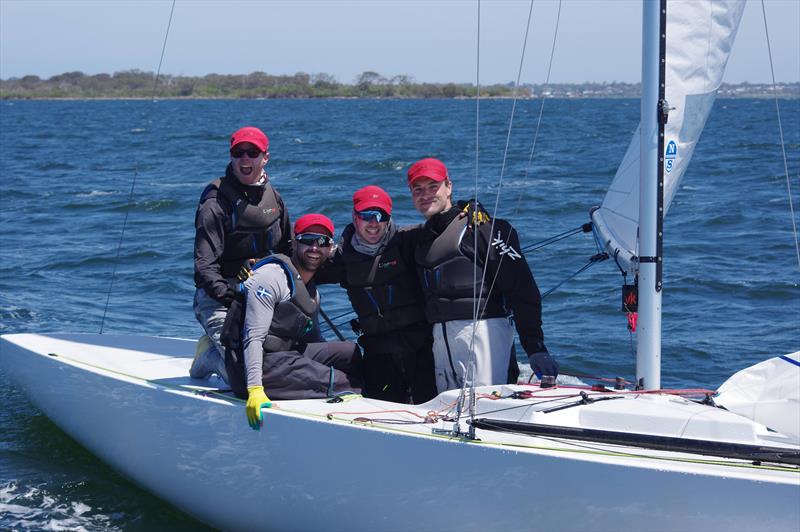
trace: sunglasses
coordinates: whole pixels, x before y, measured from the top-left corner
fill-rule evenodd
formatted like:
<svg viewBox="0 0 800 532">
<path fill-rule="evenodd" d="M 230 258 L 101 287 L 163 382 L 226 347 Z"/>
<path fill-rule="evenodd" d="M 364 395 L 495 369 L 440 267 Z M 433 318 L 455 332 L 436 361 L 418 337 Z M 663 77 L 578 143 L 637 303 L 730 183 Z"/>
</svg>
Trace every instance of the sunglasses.
<svg viewBox="0 0 800 532">
<path fill-rule="evenodd" d="M 377 222 L 388 221 L 390 218 L 390 216 L 379 210 L 367 210 L 363 211 L 356 211 L 355 213 L 358 218 L 364 221 L 368 222 L 373 219 Z"/>
<path fill-rule="evenodd" d="M 314 233 L 304 233 L 295 236 L 295 241 L 306 246 L 315 246 L 321 248 L 333 246 L 333 238 L 328 236 Z"/>
<path fill-rule="evenodd" d="M 234 158 L 242 158 L 246 154 L 249 158 L 254 159 L 259 157 L 263 153 L 257 148 L 244 149 L 242 148 L 234 148 L 230 150 L 230 155 Z"/>
</svg>

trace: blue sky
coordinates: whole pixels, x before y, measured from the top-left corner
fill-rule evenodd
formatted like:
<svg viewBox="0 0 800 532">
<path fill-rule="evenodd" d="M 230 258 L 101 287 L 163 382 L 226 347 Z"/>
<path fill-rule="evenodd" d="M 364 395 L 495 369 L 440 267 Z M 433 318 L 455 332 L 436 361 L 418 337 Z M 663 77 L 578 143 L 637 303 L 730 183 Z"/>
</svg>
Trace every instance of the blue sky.
<svg viewBox="0 0 800 532">
<path fill-rule="evenodd" d="M 473 0 L 378 0 L 350 1 L 328 0 L 261 1 L 253 0 L 177 0 L 162 69 L 162 73 L 191 75 L 245 73 L 260 70 L 271 74 L 328 73 L 347 83 L 368 69 L 389 76 L 404 74 L 424 82 L 474 82 L 476 75 L 476 37 L 477 3 Z M 47 77 L 74 69 L 90 74 L 134 69 L 156 71 L 170 11 L 172 0 L 0 0 L 0 79 L 31 74 Z M 618 81 L 639 81 L 641 6 L 632 0 L 564 0 L 551 82 Z M 484 0 L 481 5 L 481 84 L 514 81 L 518 69 L 529 5 L 527 1 Z M 730 82 L 763 82 L 771 80 L 760 0 L 749 0 L 724 80 Z M 766 0 L 766 8 L 777 81 L 800 81 L 800 0 Z M 535 2 L 522 82 L 542 83 L 545 79 L 558 1 L 542 0 Z"/>
</svg>

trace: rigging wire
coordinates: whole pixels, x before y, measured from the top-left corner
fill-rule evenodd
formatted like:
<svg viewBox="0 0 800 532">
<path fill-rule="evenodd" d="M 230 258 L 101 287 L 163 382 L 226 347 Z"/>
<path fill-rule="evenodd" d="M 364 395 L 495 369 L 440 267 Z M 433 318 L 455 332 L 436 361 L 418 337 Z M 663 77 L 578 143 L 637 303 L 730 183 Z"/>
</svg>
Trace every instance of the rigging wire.
<svg viewBox="0 0 800 532">
<path fill-rule="evenodd" d="M 475 177 L 474 196 L 475 208 L 477 208 L 478 202 L 479 169 L 480 127 L 480 49 L 481 23 L 481 0 L 476 2 L 477 10 L 476 55 L 476 112 L 475 133 L 476 137 L 475 146 Z M 470 345 L 470 358 L 464 372 L 464 378 L 456 404 L 456 412 L 454 430 L 456 434 L 460 434 L 460 420 L 463 408 L 467 386 L 469 385 L 472 397 L 469 407 L 471 417 L 474 416 L 474 368 L 475 364 L 474 347 L 474 338 L 477 323 L 473 317 L 472 335 Z M 477 254 L 473 258 L 473 316 L 475 316 L 479 306 L 476 301 L 477 295 Z M 446 342 L 447 329 L 443 324 L 443 333 Z M 474 245 L 477 245 L 477 232 L 474 232 Z M 474 428 L 470 427 L 470 434 L 474 439 Z M 467 224 L 472 222 L 468 219 Z"/>
<path fill-rule="evenodd" d="M 109 283 L 105 305 L 101 321 L 99 334 L 103 334 L 104 326 L 115 279 L 122 245 L 132 203 L 136 183 L 139 171 L 139 161 L 135 162 L 134 173 L 129 194 L 115 257 L 113 261 L 112 272 Z M 159 79 L 164 57 L 174 11 L 176 0 L 173 0 L 163 43 L 159 62 L 155 78 L 154 77 L 152 92 L 152 99 L 154 104 L 157 91 L 157 84 Z M 147 112 L 144 117 L 145 125 L 150 115 L 149 112 L 153 107 L 149 107 Z"/>
<path fill-rule="evenodd" d="M 517 76 L 513 90 L 513 97 L 511 114 L 510 116 L 506 139 L 498 182 L 490 229 L 490 235 L 493 234 L 502 186 L 506 165 L 516 107 L 518 98 L 518 92 L 524 61 L 528 38 L 530 30 L 533 6 L 533 0 L 531 0 L 529 10 L 525 33 Z M 486 266 L 491 248 L 491 246 L 488 246 L 485 254 L 480 288 L 482 294 L 485 282 Z M 475 246 L 474 250 L 475 260 L 477 263 L 477 231 L 473 231 L 475 235 Z M 475 312 L 472 319 L 476 320 L 479 314 Z M 476 184 L 476 198 L 477 196 L 477 182 Z M 490 288 L 490 293 L 493 286 L 493 282 Z"/>
<path fill-rule="evenodd" d="M 609 255 L 606 253 L 600 253 L 591 257 L 589 261 L 582 267 L 574 273 L 568 277 L 563 280 L 552 288 L 541 294 L 541 299 L 544 299 L 564 284 L 592 266 L 609 258 Z"/>
<path fill-rule="evenodd" d="M 533 157 L 543 116 L 543 110 L 546 98 L 544 96 L 544 89 L 540 101 L 539 112 L 531 148 L 527 164 L 525 170 L 523 180 L 527 180 L 532 166 Z M 548 86 L 551 75 L 558 32 L 562 5 L 562 1 L 559 0 L 554 32 L 546 77 L 543 85 L 543 89 Z M 520 192 L 514 212 L 515 216 L 519 209 L 523 192 Z"/>
<path fill-rule="evenodd" d="M 592 230 L 592 223 L 586 223 L 577 228 L 563 232 L 548 238 L 521 248 L 520 252 L 534 251 L 573 235 L 584 232 L 588 232 Z"/>
<path fill-rule="evenodd" d="M 477 244 L 477 230 L 474 230 L 473 259 L 473 317 L 469 351 L 470 355 L 465 372 L 465 378 L 462 384 L 458 402 L 457 418 L 455 431 L 460 432 L 459 424 L 462 402 L 468 386 L 470 390 L 469 399 L 469 411 L 470 419 L 474 419 L 475 413 L 475 396 L 474 373 L 476 361 L 474 346 L 478 317 L 481 311 L 478 293 L 482 294 L 485 285 L 486 269 L 490 247 L 488 247 L 482 268 L 480 287 L 478 289 L 477 276 L 477 258 L 478 253 Z M 509 146 L 516 106 L 518 98 L 518 91 L 530 29 L 533 6 L 533 0 L 530 0 L 529 10 L 523 42 L 519 68 L 513 91 L 512 109 L 508 129 L 497 192 L 490 230 L 492 235 L 496 217 Z M 477 209 L 479 162 L 479 114 L 476 118 L 476 170 L 475 193 L 475 208 Z M 480 60 L 480 0 L 478 0 L 477 72 L 479 88 Z M 470 437 L 474 438 L 475 430 L 474 425 L 470 424 L 469 433 Z M 479 106 L 480 92 L 478 88 L 476 99 Z M 468 218 L 467 224 L 473 223 Z M 445 329 L 444 334 L 448 334 Z"/>
<path fill-rule="evenodd" d="M 560 25 L 560 17 L 562 5 L 562 1 L 560 0 L 559 1 L 553 38 L 551 45 L 551 49 L 547 73 L 545 80 L 544 87 L 545 87 L 549 84 L 554 58 L 554 54 L 557 41 L 558 29 Z M 543 114 L 544 98 L 541 99 L 538 118 L 531 150 L 529 156 L 529 158 L 524 176 L 527 180 L 532 164 L 533 156 Z M 491 294 L 496 283 L 497 277 L 499 273 L 499 267 L 490 285 L 488 293 Z M 514 212 L 515 215 L 519 210 L 519 207 L 521 203 L 522 192 L 520 192 Z M 498 187 L 498 201 L 502 183 Z M 505 256 L 503 255 L 500 259 L 501 264 Z M 496 214 L 497 206 L 496 204 L 494 214 Z M 505 155 L 504 157 L 503 165 L 505 165 Z M 485 310 L 486 304 L 481 312 L 481 313 Z M 508 239 L 504 244 L 508 245 Z M 494 215 L 492 222 L 494 225 Z M 487 250 L 487 260 L 488 258 L 488 248 Z M 488 306 L 488 296 L 486 303 Z M 531 3 L 531 11 L 532 9 L 532 1 Z M 528 22 L 530 25 L 530 17 Z"/>
<path fill-rule="evenodd" d="M 768 51 L 773 93 L 775 98 L 775 103 L 781 146 L 789 203 L 798 267 L 800 270 L 800 244 L 798 241 L 798 233 L 796 224 L 792 198 L 791 183 L 788 167 L 784 136 L 783 132 L 774 68 L 773 59 L 770 42 L 765 4 L 765 0 L 762 0 L 761 3 L 766 42 Z"/>
</svg>

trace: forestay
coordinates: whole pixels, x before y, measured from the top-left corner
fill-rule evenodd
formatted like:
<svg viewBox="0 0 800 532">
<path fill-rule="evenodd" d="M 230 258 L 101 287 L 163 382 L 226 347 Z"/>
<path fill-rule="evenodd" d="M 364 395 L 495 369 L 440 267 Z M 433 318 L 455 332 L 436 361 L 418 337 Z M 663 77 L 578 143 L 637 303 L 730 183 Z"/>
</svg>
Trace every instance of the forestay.
<svg viewBox="0 0 800 532">
<path fill-rule="evenodd" d="M 664 180 L 664 215 L 666 213 L 688 164 L 711 109 L 723 75 L 745 4 L 744 0 L 725 1 L 717 0 L 670 0 L 667 4 L 667 30 L 665 92 L 669 116 L 665 127 Z M 594 210 L 591 216 L 600 239 L 608 252 L 625 271 L 635 271 L 638 254 L 637 235 L 639 223 L 640 125 L 634 135 L 600 208 Z"/>
</svg>

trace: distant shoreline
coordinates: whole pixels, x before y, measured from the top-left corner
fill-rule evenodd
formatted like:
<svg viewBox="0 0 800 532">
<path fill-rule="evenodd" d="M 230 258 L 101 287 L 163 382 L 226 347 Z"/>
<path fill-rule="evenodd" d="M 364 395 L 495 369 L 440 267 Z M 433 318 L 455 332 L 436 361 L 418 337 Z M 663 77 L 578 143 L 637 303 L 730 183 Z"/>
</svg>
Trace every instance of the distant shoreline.
<svg viewBox="0 0 800 532">
<path fill-rule="evenodd" d="M 443 96 L 425 97 L 377 96 L 336 96 L 314 97 L 310 96 L 300 97 L 289 96 L 277 97 L 191 96 L 167 96 L 163 97 L 133 96 L 43 96 L 7 95 L 0 92 L 0 101 L 152 101 L 223 101 L 246 100 L 256 101 L 275 100 L 441 100 L 472 100 L 476 96 L 441 97 Z M 621 96 L 579 95 L 566 96 L 556 95 L 547 95 L 544 99 L 557 100 L 582 99 L 587 100 L 632 100 L 639 99 L 639 95 Z M 772 93 L 746 93 L 732 94 L 719 92 L 715 99 L 722 100 L 749 99 L 774 99 L 776 95 Z M 795 100 L 800 99 L 800 91 L 792 93 L 782 93 L 776 96 L 781 100 Z M 511 100 L 514 96 L 486 96 L 482 95 L 480 99 L 489 100 Z M 522 100 L 539 100 L 541 96 L 525 96 L 517 96 Z"/>
<path fill-rule="evenodd" d="M 40 99 L 45 100 L 141 100 L 302 99 L 475 99 L 476 85 L 461 83 L 418 83 L 408 76 L 397 76 L 386 78 L 375 72 L 364 72 L 351 84 L 340 83 L 331 75 L 299 73 L 291 76 L 275 76 L 260 72 L 243 75 L 225 75 L 211 74 L 200 77 L 162 75 L 157 78 L 154 73 L 135 70 L 106 74 L 87 75 L 81 72 L 69 72 L 45 79 L 31 75 L 18 78 L 0 79 L 0 100 Z M 604 82 L 580 83 L 523 84 L 515 90 L 512 83 L 480 86 L 480 98 L 563 99 L 627 99 L 640 97 L 641 87 L 640 83 Z M 717 98 L 769 98 L 800 99 L 800 82 L 771 84 L 745 82 L 736 84 L 722 83 Z"/>
</svg>

